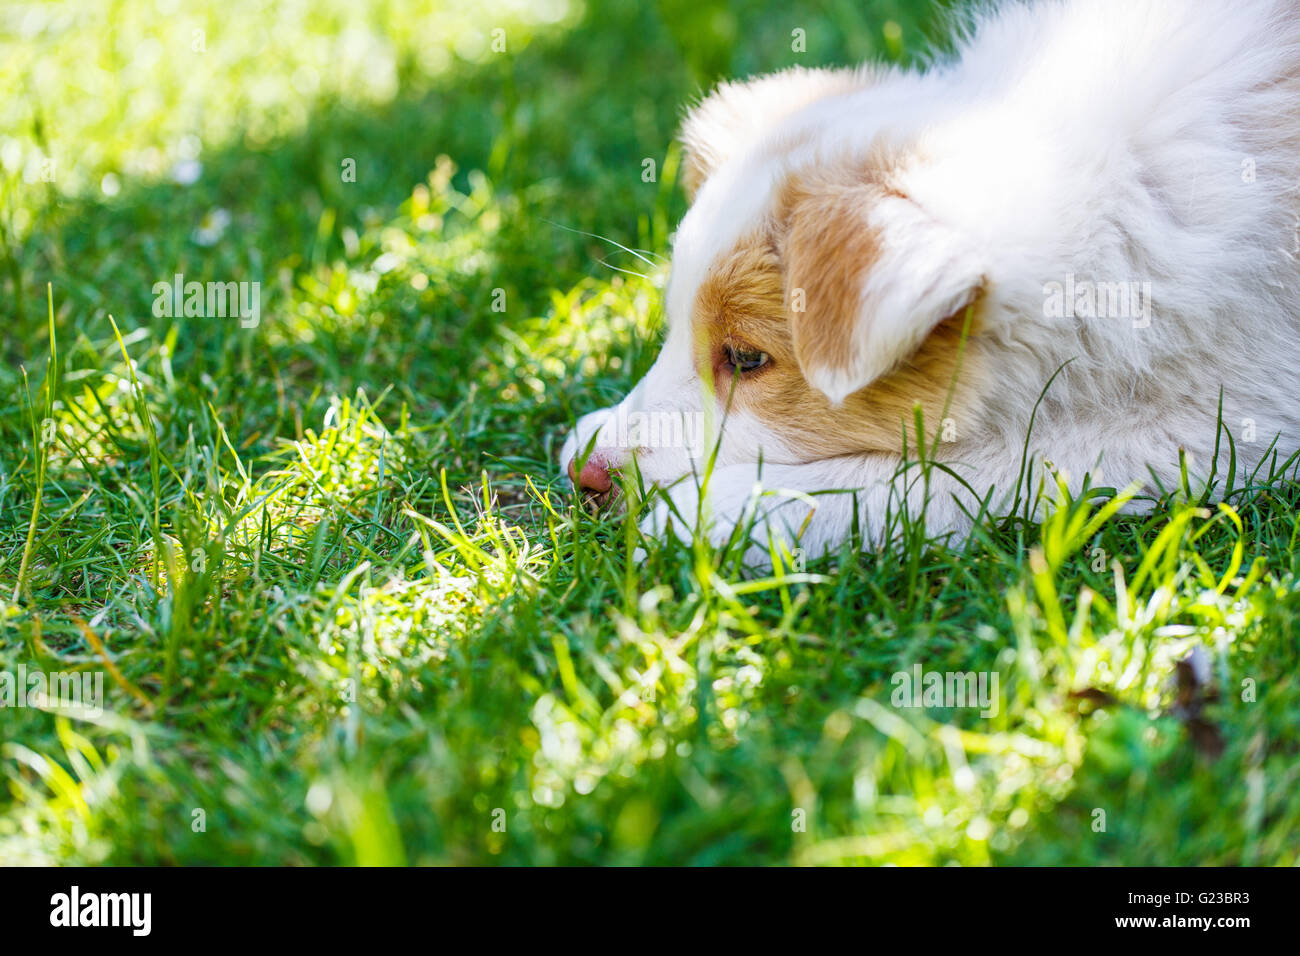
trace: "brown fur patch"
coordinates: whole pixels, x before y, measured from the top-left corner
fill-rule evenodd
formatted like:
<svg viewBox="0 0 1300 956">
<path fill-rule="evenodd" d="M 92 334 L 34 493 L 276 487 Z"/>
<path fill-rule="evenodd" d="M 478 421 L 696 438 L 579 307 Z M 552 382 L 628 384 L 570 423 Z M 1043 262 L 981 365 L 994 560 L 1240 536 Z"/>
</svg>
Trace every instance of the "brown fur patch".
<svg viewBox="0 0 1300 956">
<path fill-rule="evenodd" d="M 865 210 L 880 193 L 880 187 L 870 183 L 845 184 L 808 181 L 806 177 L 789 177 L 776 195 L 777 221 L 785 225 L 782 243 L 786 291 L 784 305 L 790 320 L 795 355 L 802 367 L 848 368 L 852 360 L 851 349 L 858 321 L 863 278 L 880 254 L 879 240 L 865 221 Z"/>
<path fill-rule="evenodd" d="M 803 461 L 867 451 L 898 451 L 916 449 L 915 406 L 921 407 L 928 442 L 947 431 L 961 436 L 978 413 L 977 393 L 970 383 L 979 377 L 978 305 L 944 320 L 898 368 L 835 406 L 808 382 L 802 370 L 810 363 L 846 363 L 863 277 L 877 256 L 878 240 L 869 230 L 862 214 L 875 197 L 896 194 L 878 162 L 869 171 L 844 167 L 825 173 L 834 179 L 791 179 L 776 193 L 771 219 L 716 262 L 697 292 L 694 317 L 697 368 L 704 377 L 711 375 L 719 400 L 754 415 L 778 433 Z M 764 368 L 737 376 L 728 369 L 724 347 L 766 352 L 771 358 Z M 794 315 L 790 307 L 794 288 L 804 288 L 806 312 Z"/>
</svg>

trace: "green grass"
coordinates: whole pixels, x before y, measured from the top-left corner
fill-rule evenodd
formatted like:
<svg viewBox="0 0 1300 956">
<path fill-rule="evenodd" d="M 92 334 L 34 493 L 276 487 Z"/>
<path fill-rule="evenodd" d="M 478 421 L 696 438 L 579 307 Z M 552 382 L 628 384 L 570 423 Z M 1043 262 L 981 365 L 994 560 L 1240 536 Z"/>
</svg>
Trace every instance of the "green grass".
<svg viewBox="0 0 1300 956">
<path fill-rule="evenodd" d="M 846 551 L 795 574 L 742 575 L 735 550 L 639 539 L 625 517 L 583 513 L 555 469 L 555 451 L 575 416 L 617 398 L 654 360 L 664 273 L 583 232 L 662 255 L 683 208 L 672 141 L 682 106 L 713 78 L 786 66 L 912 56 L 943 33 L 937 9 L 915 2 L 714 5 L 620 1 L 507 4 L 168 2 L 7 4 L 0 17 L 0 310 L 0 667 L 105 673 L 107 712 L 96 721 L 29 708 L 0 708 L 0 861 L 100 863 L 1297 863 L 1300 859 L 1298 487 L 1281 461 L 1265 476 L 1231 475 L 1228 511 L 1172 493 L 1150 517 L 1110 516 L 1099 499 L 1065 500 L 1043 528 L 1011 516 L 957 548 L 909 532 L 895 554 Z M 999 713 L 891 707 L 891 676 L 921 663 L 926 671 L 996 671 Z M 154 282 L 186 279 L 262 282 L 261 321 L 154 316 Z M 1197 746 L 1171 686 L 1176 662 L 1198 645 L 1208 652 L 1218 693 L 1201 714 L 1223 745 L 1217 760 Z M 794 28 L 806 30 L 808 53 L 791 52 Z M 489 47 L 496 27 L 507 30 L 504 55 Z"/>
</svg>

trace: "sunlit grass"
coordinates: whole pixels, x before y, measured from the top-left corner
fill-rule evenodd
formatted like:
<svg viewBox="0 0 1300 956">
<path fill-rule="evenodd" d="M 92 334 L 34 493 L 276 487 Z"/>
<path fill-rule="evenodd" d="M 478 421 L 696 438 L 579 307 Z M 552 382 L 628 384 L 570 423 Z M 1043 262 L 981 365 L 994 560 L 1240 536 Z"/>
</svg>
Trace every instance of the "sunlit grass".
<svg viewBox="0 0 1300 956">
<path fill-rule="evenodd" d="M 362 105 L 389 103 L 403 87 L 423 83 L 461 67 L 525 52 L 535 33 L 571 25 L 583 8 L 572 0 L 449 0 L 395 4 L 360 4 L 326 0 L 235 0 L 221 3 L 191 3 L 180 0 L 115 0 L 101 3 L 12 3 L 0 8 L 0 84 L 19 95 L 7 96 L 0 113 L 0 163 L 13 186 L 33 187 L 50 180 L 64 194 L 92 191 L 112 200 L 128 182 L 169 180 L 187 184 L 201 173 L 204 150 L 240 139 L 256 147 L 301 131 L 323 103 Z M 18 205 L 19 226 L 30 222 L 25 204 Z"/>
</svg>

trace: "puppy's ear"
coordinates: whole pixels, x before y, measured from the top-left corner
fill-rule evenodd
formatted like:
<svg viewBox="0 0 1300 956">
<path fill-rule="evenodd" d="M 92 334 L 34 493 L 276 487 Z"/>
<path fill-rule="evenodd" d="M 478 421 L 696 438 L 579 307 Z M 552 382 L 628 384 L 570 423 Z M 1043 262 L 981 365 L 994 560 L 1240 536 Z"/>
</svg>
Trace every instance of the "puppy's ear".
<svg viewBox="0 0 1300 956">
<path fill-rule="evenodd" d="M 702 184 L 720 165 L 776 126 L 778 122 L 817 100 L 864 87 L 871 82 L 870 74 L 862 70 L 842 69 L 833 70 L 796 67 L 743 82 L 723 82 L 687 112 L 680 137 L 684 147 L 683 182 L 688 198 L 692 200 Z"/>
<path fill-rule="evenodd" d="M 811 182 L 793 177 L 784 190 L 783 202 L 786 225 L 782 252 L 785 269 L 785 302 L 790 318 L 795 356 L 807 381 L 836 403 L 903 365 L 937 326 L 975 301 L 985 284 L 982 260 L 973 244 L 955 230 L 935 220 L 910 199 L 888 186 L 867 182 Z"/>
</svg>

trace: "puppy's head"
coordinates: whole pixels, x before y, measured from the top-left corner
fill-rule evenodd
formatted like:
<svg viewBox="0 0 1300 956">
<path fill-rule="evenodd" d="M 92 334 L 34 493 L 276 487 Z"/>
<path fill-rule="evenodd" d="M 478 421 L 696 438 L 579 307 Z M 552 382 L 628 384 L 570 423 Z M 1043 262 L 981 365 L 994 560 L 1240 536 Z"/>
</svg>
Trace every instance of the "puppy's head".
<svg viewBox="0 0 1300 956">
<path fill-rule="evenodd" d="M 919 404 L 928 434 L 972 412 L 970 340 L 979 322 L 977 304 L 986 281 L 979 250 L 909 193 L 910 174 L 927 160 L 906 127 L 869 119 L 873 78 L 858 72 L 795 70 L 740 85 L 724 85 L 689 114 L 684 129 L 684 181 L 693 204 L 678 229 L 667 297 L 668 335 L 654 367 L 620 405 L 583 417 L 561 457 L 578 484 L 596 492 L 634 456 L 645 479 L 667 484 L 699 468 L 716 444 L 719 465 L 759 461 L 794 464 L 853 453 L 900 450 L 915 431 L 915 409 Z"/>
</svg>

